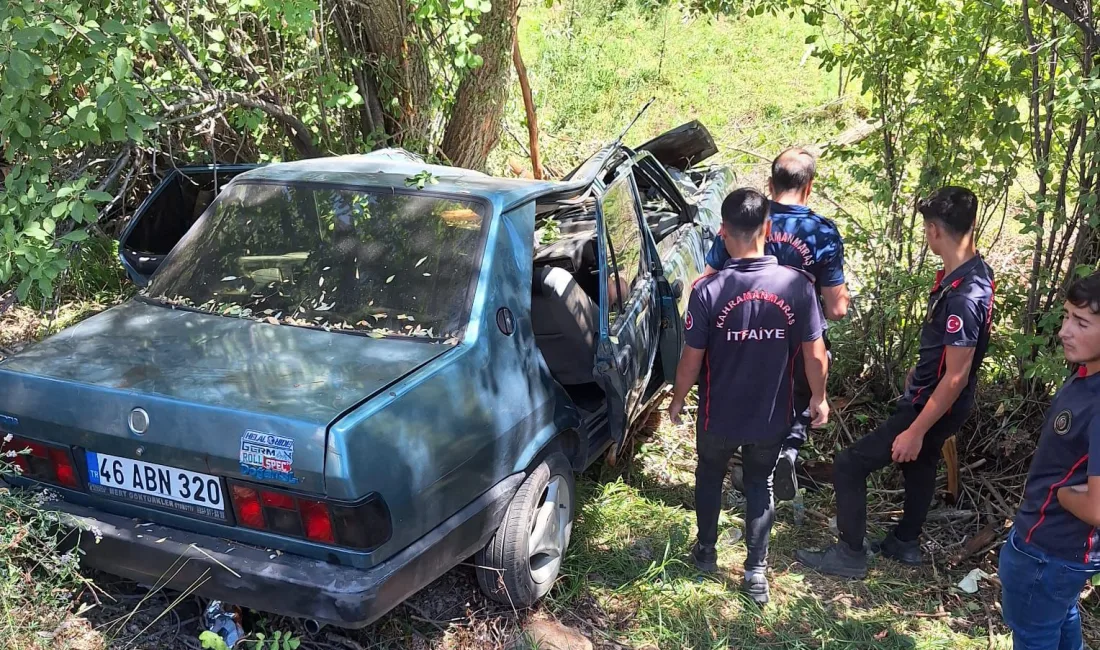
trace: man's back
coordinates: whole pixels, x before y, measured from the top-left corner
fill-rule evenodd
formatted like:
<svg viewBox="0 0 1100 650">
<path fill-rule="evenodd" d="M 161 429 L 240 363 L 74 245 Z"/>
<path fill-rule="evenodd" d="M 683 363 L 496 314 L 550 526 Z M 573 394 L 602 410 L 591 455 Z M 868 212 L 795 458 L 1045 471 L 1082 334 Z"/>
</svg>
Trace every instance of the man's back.
<svg viewBox="0 0 1100 650">
<path fill-rule="evenodd" d="M 775 257 L 730 259 L 718 273 L 699 280 L 692 292 L 685 324 L 687 346 L 707 350 L 700 384 L 700 423 L 703 429 L 740 439 L 744 444 L 779 440 L 787 433 L 792 413 L 794 361 L 800 352 L 802 343 L 820 338 L 824 325 L 811 278 L 803 272 L 779 265 Z"/>
<path fill-rule="evenodd" d="M 813 277 L 818 291 L 823 287 L 839 286 L 845 283 L 843 268 L 843 242 L 838 229 L 832 221 L 819 215 L 804 205 L 788 205 L 772 201 L 770 205 L 771 233 L 767 240 L 765 253 L 776 257 L 781 265 L 806 271 Z M 706 257 L 707 264 L 715 269 L 721 269 L 729 257 L 720 237 L 716 237 Z"/>
</svg>

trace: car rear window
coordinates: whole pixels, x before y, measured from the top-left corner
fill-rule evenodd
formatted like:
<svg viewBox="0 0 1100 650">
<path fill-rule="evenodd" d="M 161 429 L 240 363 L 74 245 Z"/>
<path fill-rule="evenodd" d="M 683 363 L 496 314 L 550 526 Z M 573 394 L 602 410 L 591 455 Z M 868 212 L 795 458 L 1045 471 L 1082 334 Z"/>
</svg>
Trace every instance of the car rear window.
<svg viewBox="0 0 1100 650">
<path fill-rule="evenodd" d="M 232 184 L 181 242 L 157 272 L 144 296 L 149 300 L 232 317 L 249 318 L 282 324 L 361 332 L 377 337 L 414 336 L 455 343 L 466 326 L 470 294 L 479 264 L 484 213 L 480 205 L 467 200 L 419 194 L 356 190 L 313 185 L 261 184 Z"/>
</svg>

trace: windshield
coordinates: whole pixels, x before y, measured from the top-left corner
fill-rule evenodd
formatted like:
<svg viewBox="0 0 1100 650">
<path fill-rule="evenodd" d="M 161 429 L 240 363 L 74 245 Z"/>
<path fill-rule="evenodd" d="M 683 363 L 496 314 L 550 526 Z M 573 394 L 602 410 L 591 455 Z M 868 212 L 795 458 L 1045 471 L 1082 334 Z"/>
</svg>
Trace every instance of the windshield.
<svg viewBox="0 0 1100 650">
<path fill-rule="evenodd" d="M 456 343 L 466 325 L 468 295 L 479 264 L 483 215 L 477 203 L 431 196 L 339 189 L 329 187 L 265 184 L 236 184 L 228 187 L 206 216 L 198 222 L 154 276 L 145 298 L 226 316 L 264 320 L 271 323 L 365 332 L 373 336 L 416 336 Z"/>
</svg>

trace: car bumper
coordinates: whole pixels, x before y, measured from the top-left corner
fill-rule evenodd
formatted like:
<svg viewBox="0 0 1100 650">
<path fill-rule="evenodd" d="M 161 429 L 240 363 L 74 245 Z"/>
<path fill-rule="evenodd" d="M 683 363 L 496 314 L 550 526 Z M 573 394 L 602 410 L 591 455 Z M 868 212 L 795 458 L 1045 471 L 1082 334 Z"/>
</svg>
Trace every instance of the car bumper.
<svg viewBox="0 0 1100 650">
<path fill-rule="evenodd" d="M 367 626 L 482 547 L 495 531 L 524 475 L 511 475 L 416 542 L 384 562 L 364 570 L 238 544 L 231 541 L 154 524 L 141 524 L 132 519 L 65 502 L 51 505 L 73 519 L 67 523 L 85 530 L 78 537 L 85 565 L 160 589 L 169 588 L 265 612 L 314 620 L 319 623 L 351 628 Z"/>
</svg>

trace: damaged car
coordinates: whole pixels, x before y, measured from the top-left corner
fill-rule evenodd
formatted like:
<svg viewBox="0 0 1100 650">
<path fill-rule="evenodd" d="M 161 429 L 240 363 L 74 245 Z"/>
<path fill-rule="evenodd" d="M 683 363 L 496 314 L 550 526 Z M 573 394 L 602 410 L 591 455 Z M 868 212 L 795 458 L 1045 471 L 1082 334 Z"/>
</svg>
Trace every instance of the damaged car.
<svg viewBox="0 0 1100 650">
<path fill-rule="evenodd" d="M 672 380 L 683 341 L 682 317 L 690 284 L 704 269 L 704 251 L 720 224 L 719 207 L 733 178 L 725 167 L 698 165 L 716 150 L 704 127 L 692 122 L 637 148 L 610 143 L 560 182 L 507 179 L 426 163 L 394 150 L 244 168 L 175 169 L 136 215 L 120 241 L 121 263 L 144 289 L 136 297 L 44 340 L 0 363 L 0 424 L 19 469 L 7 482 L 20 486 L 47 486 L 60 497 L 50 505 L 77 527 L 98 531 L 79 538 L 83 564 L 148 585 L 177 589 L 248 608 L 307 619 L 311 626 L 364 627 L 472 555 L 480 587 L 493 599 L 522 608 L 548 593 L 559 573 L 577 506 L 574 476 L 619 444 Z"/>
</svg>

